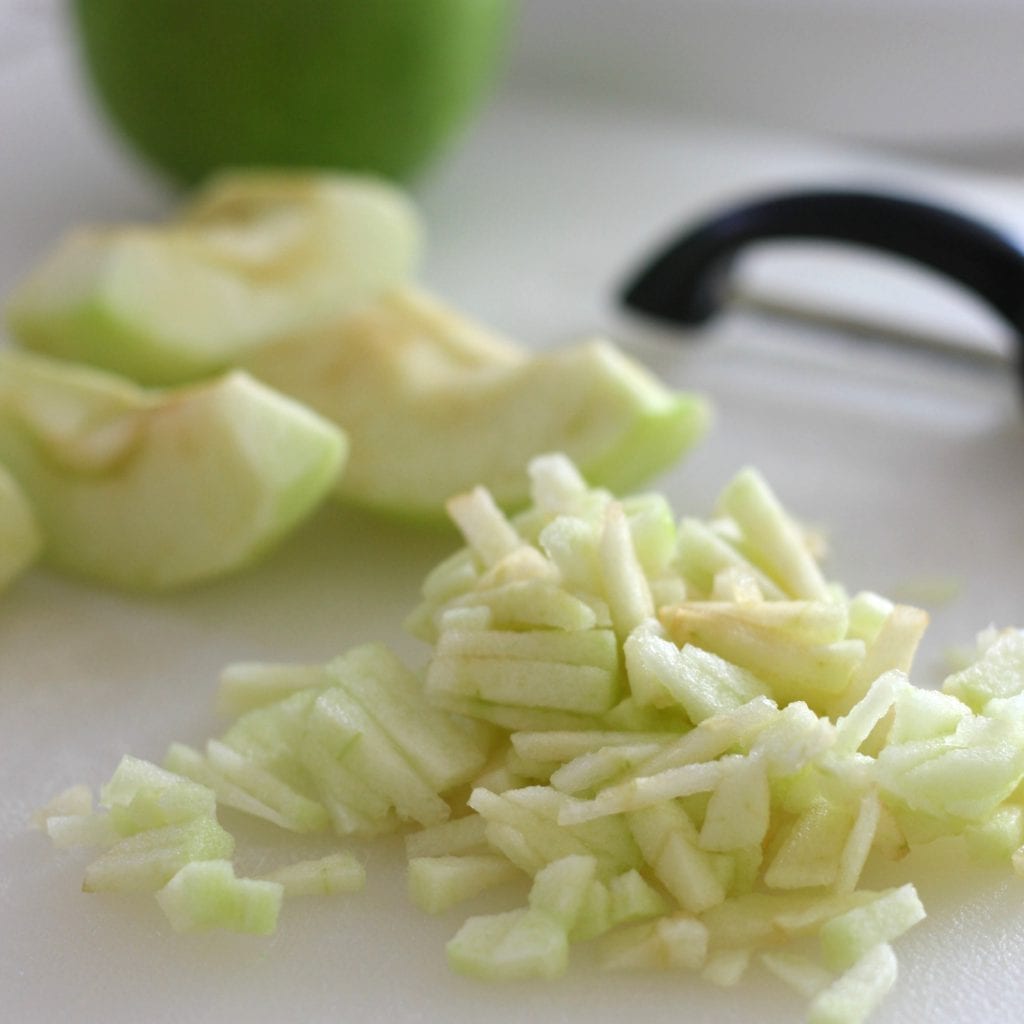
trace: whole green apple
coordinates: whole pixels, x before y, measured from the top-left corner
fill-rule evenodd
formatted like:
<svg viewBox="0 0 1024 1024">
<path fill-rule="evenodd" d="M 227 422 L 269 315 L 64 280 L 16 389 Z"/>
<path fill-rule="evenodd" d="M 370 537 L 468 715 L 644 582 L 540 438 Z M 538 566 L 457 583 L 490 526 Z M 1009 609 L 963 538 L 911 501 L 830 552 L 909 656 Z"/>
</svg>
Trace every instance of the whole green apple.
<svg viewBox="0 0 1024 1024">
<path fill-rule="evenodd" d="M 144 156 L 180 181 L 191 183 L 222 167 L 295 165 L 354 169 L 405 179 L 423 166 L 475 108 L 493 77 L 507 21 L 508 0 L 141 0 L 74 0 L 75 22 L 85 65 L 109 117 Z"/>
</svg>

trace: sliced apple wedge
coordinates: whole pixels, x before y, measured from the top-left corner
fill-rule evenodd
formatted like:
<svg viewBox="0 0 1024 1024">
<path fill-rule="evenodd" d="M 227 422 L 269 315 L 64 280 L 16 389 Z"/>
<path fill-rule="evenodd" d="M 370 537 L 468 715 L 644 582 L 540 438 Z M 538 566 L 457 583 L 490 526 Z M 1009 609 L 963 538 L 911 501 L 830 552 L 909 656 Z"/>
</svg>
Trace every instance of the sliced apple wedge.
<svg viewBox="0 0 1024 1024">
<path fill-rule="evenodd" d="M 0 591 L 5 588 L 30 565 L 36 560 L 42 548 L 42 537 L 36 516 L 26 495 L 15 479 L 4 467 L 0 465 Z"/>
<path fill-rule="evenodd" d="M 697 396 L 672 392 L 606 340 L 594 340 L 536 356 L 503 340 L 415 288 L 396 289 L 343 321 L 275 341 L 247 352 L 240 363 L 255 376 L 343 426 L 352 439 L 352 456 L 339 492 L 347 499 L 409 518 L 438 518 L 448 497 L 482 482 L 503 506 L 522 506 L 529 496 L 526 463 L 535 455 L 556 450 L 569 454 L 590 481 L 616 490 L 630 488 L 672 462 L 705 431 L 709 407 Z"/>
<path fill-rule="evenodd" d="M 117 376 L 41 357 L 3 351 L 0 355 L 0 458 L 32 501 L 45 538 L 44 558 L 56 566 L 121 586 L 162 589 L 220 576 L 251 561 L 306 516 L 334 484 L 346 454 L 347 442 L 341 431 L 303 407 L 237 371 L 209 383 L 170 392 L 145 391 Z"/>
<path fill-rule="evenodd" d="M 158 224 L 84 228 L 70 233 L 11 297 L 7 322 L 20 343 L 47 354 L 73 359 L 125 374 L 147 385 L 181 384 L 228 368 L 239 352 L 271 336 L 343 314 L 409 276 L 418 257 L 420 229 L 414 209 L 400 190 L 372 179 L 315 174 L 231 173 L 214 179 L 175 220 Z"/>
</svg>

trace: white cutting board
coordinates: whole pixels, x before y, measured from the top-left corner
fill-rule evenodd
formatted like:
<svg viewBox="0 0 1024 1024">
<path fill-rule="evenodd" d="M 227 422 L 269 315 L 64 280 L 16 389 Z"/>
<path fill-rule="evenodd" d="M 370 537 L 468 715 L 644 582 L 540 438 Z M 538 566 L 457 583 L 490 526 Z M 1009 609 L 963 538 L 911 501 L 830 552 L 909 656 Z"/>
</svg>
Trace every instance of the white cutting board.
<svg viewBox="0 0 1024 1024">
<path fill-rule="evenodd" d="M 398 843 L 365 847 L 368 890 L 344 900 L 288 904 L 276 937 L 173 936 L 152 901 L 80 894 L 84 853 L 56 853 L 25 825 L 31 812 L 67 784 L 104 782 L 124 751 L 159 760 L 171 740 L 198 743 L 220 726 L 210 706 L 221 666 L 238 659 L 323 660 L 358 642 L 382 639 L 416 662 L 425 652 L 400 632 L 424 572 L 450 549 L 451 537 L 415 534 L 331 507 L 256 570 L 204 589 L 166 598 L 125 597 L 36 570 L 0 599 L 0 1019 L 27 1024 L 72 1018 L 104 1024 L 174 1022 L 546 1022 L 795 1021 L 802 1002 L 757 973 L 735 991 L 716 990 L 688 977 L 602 976 L 581 953 L 567 978 L 556 983 L 489 987 L 454 977 L 446 969 L 443 946 L 468 910 L 428 920 L 405 900 Z M 933 596 L 955 581 L 956 597 L 934 608 L 934 627 L 921 658 L 921 680 L 937 680 L 942 653 L 991 622 L 1024 624 L 1020 579 L 1024 559 L 1024 429 L 1009 379 L 932 369 L 727 317 L 698 344 L 677 344 L 616 318 L 611 297 L 622 275 L 653 242 L 695 212 L 753 188 L 833 183 L 902 183 L 1024 224 L 1024 189 L 985 180 L 962 181 L 867 154 L 712 130 L 596 109 L 552 110 L 507 100 L 495 105 L 455 157 L 419 189 L 431 234 L 425 277 L 448 297 L 537 347 L 604 326 L 674 383 L 706 390 L 719 405 L 717 430 L 689 462 L 660 480 L 680 511 L 706 515 L 719 487 L 745 462 L 759 465 L 794 511 L 830 530 L 833 574 L 855 587 Z M 0 77 L 0 291 L 70 223 L 158 213 L 169 198 L 97 131 L 67 68 L 53 55 L 37 54 Z M 1024 884 L 1004 871 L 965 874 L 946 848 L 919 858 L 929 920 L 899 943 L 902 977 L 877 1021 L 1019 1022 L 1024 987 Z M 305 848 L 258 828 L 241 832 L 254 851 L 247 867 L 305 853 Z M 931 316 L 946 300 L 913 292 L 916 310 Z M 819 277 L 849 291 L 851 278 L 835 265 Z M 956 308 L 948 315 L 975 325 L 975 312 Z M 469 910 L 509 905 L 498 897 Z"/>
</svg>

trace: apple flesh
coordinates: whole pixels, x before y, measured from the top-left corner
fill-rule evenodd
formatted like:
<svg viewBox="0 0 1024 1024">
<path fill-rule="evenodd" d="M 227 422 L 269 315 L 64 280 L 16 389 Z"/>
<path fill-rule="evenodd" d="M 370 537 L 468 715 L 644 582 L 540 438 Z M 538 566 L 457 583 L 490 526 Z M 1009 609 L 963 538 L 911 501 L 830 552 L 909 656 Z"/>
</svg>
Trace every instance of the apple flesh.
<svg viewBox="0 0 1024 1024">
<path fill-rule="evenodd" d="M 253 561 L 307 516 L 333 486 L 345 457 L 346 441 L 339 429 L 239 372 L 200 386 L 169 392 L 148 392 L 112 375 L 36 356 L 4 351 L 0 356 L 0 457 L 34 505 L 45 540 L 44 558 L 57 567 L 122 587 L 166 589 L 215 578 Z"/>
<path fill-rule="evenodd" d="M 167 223 L 81 228 L 71 232 L 11 295 L 7 315 L 11 332 L 25 347 L 122 373 L 144 384 L 173 386 L 226 369 L 242 351 L 274 335 L 340 316 L 409 276 L 418 260 L 420 228 L 416 213 L 402 192 L 380 181 L 352 176 L 235 172 L 219 175 L 198 192 L 177 218 Z"/>
<path fill-rule="evenodd" d="M 0 591 L 9 585 L 36 560 L 43 546 L 43 541 L 37 518 L 25 493 L 8 471 L 0 464 Z"/>
<path fill-rule="evenodd" d="M 630 488 L 666 466 L 697 441 L 709 424 L 707 402 L 693 395 L 672 392 L 608 341 L 595 340 L 535 356 L 510 344 L 418 290 L 407 287 L 392 292 L 343 321 L 272 342 L 248 352 L 240 364 L 259 379 L 305 403 L 346 430 L 353 440 L 352 456 L 338 492 L 345 499 L 408 519 L 437 519 L 449 497 L 482 482 L 501 506 L 523 506 L 530 495 L 525 465 L 533 457 L 549 451 L 564 451 L 591 482 L 617 490 Z"/>
</svg>

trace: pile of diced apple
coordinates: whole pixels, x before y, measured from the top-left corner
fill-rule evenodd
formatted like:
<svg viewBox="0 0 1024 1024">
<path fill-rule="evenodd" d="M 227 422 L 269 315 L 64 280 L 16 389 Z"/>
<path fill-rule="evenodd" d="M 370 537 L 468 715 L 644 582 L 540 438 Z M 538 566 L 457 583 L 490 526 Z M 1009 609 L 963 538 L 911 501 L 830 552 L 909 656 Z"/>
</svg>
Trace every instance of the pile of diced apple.
<svg viewBox="0 0 1024 1024">
<path fill-rule="evenodd" d="M 45 823 L 54 839 L 85 838 L 108 847 L 87 873 L 87 888 L 109 885 L 155 888 L 174 925 L 269 928 L 278 891 L 230 873 L 230 844 L 212 818 L 214 801 L 298 832 L 325 830 L 362 839 L 397 830 L 406 838 L 410 898 L 425 911 L 440 912 L 498 886 L 509 886 L 510 910 L 469 917 L 447 947 L 453 969 L 489 979 L 552 977 L 565 971 L 573 943 L 596 942 L 609 969 L 691 969 L 721 987 L 734 985 L 757 963 L 806 995 L 812 1024 L 851 1024 L 864 1019 L 897 979 L 892 942 L 925 916 L 912 882 L 876 890 L 865 885 L 865 870 L 939 837 L 962 836 L 970 851 L 1024 870 L 1024 631 L 982 633 L 977 659 L 934 691 L 912 685 L 907 674 L 927 620 L 924 613 L 869 592 L 849 594 L 821 573 L 819 543 L 787 512 L 758 473 L 745 469 L 724 489 L 712 519 L 677 518 L 663 497 L 651 493 L 622 499 L 587 485 L 569 459 L 555 454 L 531 462 L 532 505 L 510 519 L 482 487 L 448 503 L 467 544 L 430 573 L 408 627 L 432 647 L 423 669 L 413 673 L 381 646 L 358 647 L 326 665 L 235 665 L 224 671 L 218 703 L 234 723 L 202 751 L 174 744 L 162 770 L 127 761 L 103 792 L 107 813 L 50 814 Z M 327 866 L 296 868 L 307 891 Z"/>
</svg>

